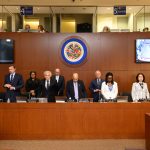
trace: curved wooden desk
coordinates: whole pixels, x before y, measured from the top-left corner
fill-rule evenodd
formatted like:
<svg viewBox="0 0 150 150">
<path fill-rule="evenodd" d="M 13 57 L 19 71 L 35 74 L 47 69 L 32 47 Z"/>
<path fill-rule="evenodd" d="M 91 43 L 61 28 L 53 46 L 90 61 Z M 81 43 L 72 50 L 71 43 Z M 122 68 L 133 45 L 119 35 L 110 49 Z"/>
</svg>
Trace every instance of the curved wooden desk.
<svg viewBox="0 0 150 150">
<path fill-rule="evenodd" d="M 127 138 L 134 139 L 145 138 L 145 113 L 150 113 L 150 103 L 50 103 L 8 103 L 0 103 L 0 139 L 91 139 L 114 138 L 112 139 Z"/>
<path fill-rule="evenodd" d="M 150 150 L 150 113 L 147 113 L 145 116 L 145 131 L 146 145 L 146 149 L 149 150 Z"/>
</svg>

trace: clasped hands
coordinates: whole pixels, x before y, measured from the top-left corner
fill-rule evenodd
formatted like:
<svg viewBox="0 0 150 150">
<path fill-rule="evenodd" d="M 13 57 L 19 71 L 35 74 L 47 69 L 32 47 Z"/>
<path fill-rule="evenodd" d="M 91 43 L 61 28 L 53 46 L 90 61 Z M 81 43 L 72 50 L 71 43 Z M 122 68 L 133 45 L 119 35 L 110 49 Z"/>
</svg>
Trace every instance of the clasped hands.
<svg viewBox="0 0 150 150">
<path fill-rule="evenodd" d="M 4 87 L 8 88 L 10 90 L 15 90 L 15 86 L 14 88 L 11 84 L 5 84 Z"/>
<path fill-rule="evenodd" d="M 95 89 L 94 92 L 101 92 L 101 90 L 99 89 Z"/>
</svg>

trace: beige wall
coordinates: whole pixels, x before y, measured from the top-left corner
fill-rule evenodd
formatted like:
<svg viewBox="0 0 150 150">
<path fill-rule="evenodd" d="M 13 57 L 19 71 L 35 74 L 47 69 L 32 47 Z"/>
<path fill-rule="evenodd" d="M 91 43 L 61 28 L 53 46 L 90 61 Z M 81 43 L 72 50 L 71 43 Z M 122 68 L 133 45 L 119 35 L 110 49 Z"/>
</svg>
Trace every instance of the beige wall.
<svg viewBox="0 0 150 150">
<path fill-rule="evenodd" d="M 61 25 L 61 33 L 75 33 L 76 31 L 76 24 L 75 20 L 62 20 Z"/>
<path fill-rule="evenodd" d="M 136 19 L 137 26 L 137 30 L 138 30 L 142 31 L 144 27 L 149 27 L 150 29 L 150 13 L 146 14 L 145 13 L 145 17 L 143 13 L 142 13 L 138 15 Z"/>
<path fill-rule="evenodd" d="M 25 26 L 26 23 L 30 24 L 32 30 L 33 29 L 37 29 L 39 24 L 42 25 L 43 25 L 43 26 L 46 30 L 50 31 L 51 25 L 51 24 L 50 20 L 52 19 L 49 19 L 49 22 L 48 21 L 46 25 L 45 22 L 45 18 L 50 18 L 50 17 L 50 15 L 48 14 L 35 14 L 32 16 L 24 17 L 24 21 L 23 21 Z"/>
<path fill-rule="evenodd" d="M 24 26 L 27 24 L 29 24 L 31 29 L 33 29 L 37 30 L 38 28 L 39 23 L 39 19 L 25 19 L 24 22 Z"/>
<path fill-rule="evenodd" d="M 1 0 L 0 3 L 0 5 L 41 5 L 45 6 L 48 5 L 53 6 L 51 5 L 68 6 L 66 5 L 73 6 L 71 5 L 78 6 L 106 6 L 123 5 L 150 5 L 150 0 L 123 0 L 125 1 L 119 0 L 117 1 L 113 0 L 115 1 L 109 0 L 87 0 L 83 1 L 85 0 L 78 1 L 80 0 L 75 0 L 74 2 L 71 0 L 41 0 L 43 1 L 39 0 Z"/>
<path fill-rule="evenodd" d="M 104 26 L 108 26 L 111 29 L 130 29 L 130 31 L 133 31 L 133 15 L 125 16 L 119 16 L 109 15 L 105 14 L 107 15 L 97 15 L 97 32 L 101 32 L 102 31 Z"/>
<path fill-rule="evenodd" d="M 4 17 L 0 17 L 0 31 L 6 31 L 4 30 L 11 31 L 11 19 L 10 21 L 11 17 L 8 13 L 4 13 L 3 16 Z M 0 16 L 2 16 L 2 14 L 0 14 Z"/>
</svg>

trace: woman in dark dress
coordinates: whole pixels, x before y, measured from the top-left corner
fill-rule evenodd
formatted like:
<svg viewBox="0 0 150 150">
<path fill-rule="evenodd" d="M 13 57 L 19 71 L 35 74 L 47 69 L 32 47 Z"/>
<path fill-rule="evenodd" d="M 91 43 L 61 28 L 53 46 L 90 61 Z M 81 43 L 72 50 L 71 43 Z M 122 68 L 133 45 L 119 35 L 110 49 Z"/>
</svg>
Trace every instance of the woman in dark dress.
<svg viewBox="0 0 150 150">
<path fill-rule="evenodd" d="M 40 81 L 37 77 L 36 79 L 36 72 L 35 71 L 31 71 L 30 73 L 30 77 L 31 78 L 27 79 L 25 87 L 26 89 L 26 93 L 27 91 L 29 95 L 29 99 L 31 97 L 38 97 L 39 95 L 40 85 Z"/>
</svg>

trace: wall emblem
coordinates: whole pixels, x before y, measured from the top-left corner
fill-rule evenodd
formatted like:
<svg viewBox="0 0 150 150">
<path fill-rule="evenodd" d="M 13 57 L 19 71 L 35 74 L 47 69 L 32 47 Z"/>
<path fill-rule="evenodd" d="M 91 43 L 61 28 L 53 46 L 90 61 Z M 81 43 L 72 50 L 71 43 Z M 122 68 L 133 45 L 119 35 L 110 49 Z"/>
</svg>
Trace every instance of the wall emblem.
<svg viewBox="0 0 150 150">
<path fill-rule="evenodd" d="M 80 64 L 86 59 L 87 55 L 87 47 L 85 43 L 80 39 L 76 38 L 71 38 L 67 40 L 63 43 L 61 50 L 61 55 L 63 59 L 66 63 L 76 65 L 76 64 Z"/>
</svg>

